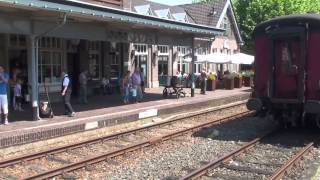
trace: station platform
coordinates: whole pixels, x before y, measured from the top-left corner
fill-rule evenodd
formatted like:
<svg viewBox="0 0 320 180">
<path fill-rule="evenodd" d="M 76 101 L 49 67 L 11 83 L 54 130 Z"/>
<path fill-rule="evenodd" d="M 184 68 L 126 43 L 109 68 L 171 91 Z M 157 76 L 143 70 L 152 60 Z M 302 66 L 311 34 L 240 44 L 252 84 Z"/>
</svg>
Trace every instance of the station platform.
<svg viewBox="0 0 320 180">
<path fill-rule="evenodd" d="M 76 112 L 76 117 L 70 117 L 63 115 L 63 103 L 53 104 L 54 118 L 43 119 L 38 121 L 31 121 L 32 110 L 26 109 L 22 112 L 9 112 L 9 125 L 0 125 L 0 148 L 23 144 L 62 136 L 84 131 L 111 126 L 118 124 L 131 122 L 142 119 L 176 113 L 199 109 L 207 107 L 211 107 L 218 106 L 238 101 L 242 101 L 248 99 L 251 92 L 251 88 L 243 88 L 231 90 L 225 90 L 207 91 L 205 95 L 201 95 L 198 88 L 195 92 L 195 97 L 190 97 L 190 89 L 185 89 L 187 96 L 179 99 L 173 97 L 165 99 L 161 96 L 163 88 L 158 88 L 146 89 L 146 93 L 142 102 L 134 104 L 123 104 L 120 95 L 98 95 L 88 99 L 89 103 L 85 105 L 79 104 L 74 100 L 73 105 Z"/>
</svg>

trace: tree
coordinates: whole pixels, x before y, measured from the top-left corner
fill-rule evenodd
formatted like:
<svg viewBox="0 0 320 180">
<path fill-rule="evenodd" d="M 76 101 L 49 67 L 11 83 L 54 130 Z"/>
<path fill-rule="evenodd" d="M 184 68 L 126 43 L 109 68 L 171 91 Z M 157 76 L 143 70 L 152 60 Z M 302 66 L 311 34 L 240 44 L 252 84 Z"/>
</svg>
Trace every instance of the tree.
<svg viewBox="0 0 320 180">
<path fill-rule="evenodd" d="M 314 12 L 320 13 L 320 0 L 233 0 L 233 2 L 237 19 L 241 31 L 242 37 L 245 42 L 244 49 L 251 50 L 253 49 L 253 44 L 251 36 L 254 29 L 256 25 L 262 22 L 278 16 L 301 13 Z"/>
</svg>

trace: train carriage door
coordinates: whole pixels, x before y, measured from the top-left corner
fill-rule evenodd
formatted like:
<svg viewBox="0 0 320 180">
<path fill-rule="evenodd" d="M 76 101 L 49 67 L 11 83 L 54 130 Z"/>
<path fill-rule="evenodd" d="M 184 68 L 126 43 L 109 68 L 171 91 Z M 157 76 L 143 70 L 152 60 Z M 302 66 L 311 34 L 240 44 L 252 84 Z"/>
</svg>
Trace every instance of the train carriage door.
<svg viewBox="0 0 320 180">
<path fill-rule="evenodd" d="M 273 59 L 271 60 L 273 65 L 273 79 L 273 94 L 272 98 L 279 99 L 288 99 L 296 101 L 303 101 L 304 97 L 304 72 L 305 50 L 305 46 L 304 33 L 297 33 L 295 34 L 289 34 L 275 38 L 273 40 L 273 51 L 272 55 Z"/>
</svg>

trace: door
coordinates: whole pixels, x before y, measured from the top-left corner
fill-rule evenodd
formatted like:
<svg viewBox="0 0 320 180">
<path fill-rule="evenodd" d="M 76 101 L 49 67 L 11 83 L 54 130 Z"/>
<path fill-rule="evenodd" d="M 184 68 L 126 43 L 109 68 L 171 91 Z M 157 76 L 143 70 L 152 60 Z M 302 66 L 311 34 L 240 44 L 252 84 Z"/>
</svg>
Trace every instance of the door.
<svg viewBox="0 0 320 180">
<path fill-rule="evenodd" d="M 168 63 L 169 57 L 167 56 L 159 56 L 158 59 L 158 74 L 159 84 L 161 85 L 165 85 L 167 84 L 168 72 Z"/>
<path fill-rule="evenodd" d="M 67 56 L 67 66 L 68 74 L 71 79 L 72 87 L 72 96 L 78 96 L 79 83 L 80 65 L 78 55 L 79 54 L 73 53 L 68 53 Z"/>
<path fill-rule="evenodd" d="M 141 70 L 143 70 L 144 78 L 145 86 L 147 86 L 147 66 L 148 68 L 147 63 L 147 55 L 139 55 L 135 56 L 135 68 L 139 68 L 141 72 Z"/>
<path fill-rule="evenodd" d="M 299 99 L 299 89 L 303 88 L 301 82 L 299 74 L 300 71 L 304 71 L 304 67 L 300 67 L 302 61 L 301 56 L 302 50 L 300 37 L 291 37 L 289 38 L 283 38 L 274 40 L 274 70 L 274 98 L 281 99 L 292 99 L 296 100 Z"/>
</svg>

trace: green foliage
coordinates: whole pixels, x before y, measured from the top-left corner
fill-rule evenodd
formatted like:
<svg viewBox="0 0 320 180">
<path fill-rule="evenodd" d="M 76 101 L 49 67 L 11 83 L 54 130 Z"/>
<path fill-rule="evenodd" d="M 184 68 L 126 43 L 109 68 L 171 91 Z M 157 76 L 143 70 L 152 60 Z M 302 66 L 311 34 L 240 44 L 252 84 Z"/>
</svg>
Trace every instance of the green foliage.
<svg viewBox="0 0 320 180">
<path fill-rule="evenodd" d="M 320 0 L 233 0 L 233 3 L 238 23 L 239 24 L 243 40 L 245 41 L 245 49 L 252 50 L 253 48 L 253 44 L 251 35 L 256 25 L 262 22 L 278 16 L 293 14 L 307 13 L 310 12 L 316 13 L 320 13 Z"/>
<path fill-rule="evenodd" d="M 246 71 L 244 71 L 241 73 L 243 77 L 253 77 L 254 75 L 254 71 L 250 70 Z"/>
</svg>

